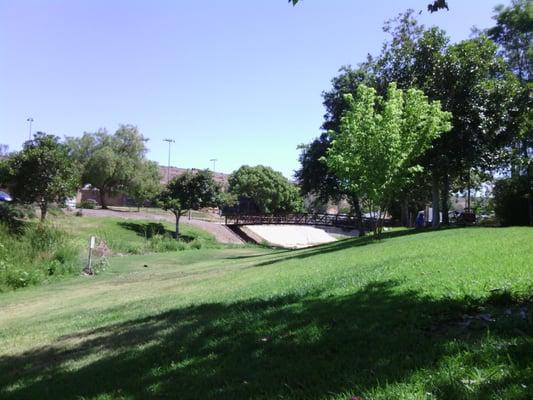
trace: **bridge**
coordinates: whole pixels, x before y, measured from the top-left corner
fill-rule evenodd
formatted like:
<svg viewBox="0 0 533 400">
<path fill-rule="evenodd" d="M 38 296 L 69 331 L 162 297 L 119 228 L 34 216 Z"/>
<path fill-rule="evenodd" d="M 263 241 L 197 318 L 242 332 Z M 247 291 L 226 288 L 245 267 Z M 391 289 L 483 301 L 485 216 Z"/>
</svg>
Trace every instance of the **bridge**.
<svg viewBox="0 0 533 400">
<path fill-rule="evenodd" d="M 268 224 L 285 225 L 299 225 L 328 226 L 349 229 L 356 229 L 361 230 L 361 226 L 366 230 L 372 229 L 373 219 L 367 218 L 358 219 L 356 216 L 344 214 L 334 214 L 302 213 L 290 213 L 292 214 L 269 215 L 254 215 L 232 214 L 225 215 L 225 225 L 264 225 Z M 392 221 L 385 221 L 385 225 L 391 225 Z"/>
</svg>

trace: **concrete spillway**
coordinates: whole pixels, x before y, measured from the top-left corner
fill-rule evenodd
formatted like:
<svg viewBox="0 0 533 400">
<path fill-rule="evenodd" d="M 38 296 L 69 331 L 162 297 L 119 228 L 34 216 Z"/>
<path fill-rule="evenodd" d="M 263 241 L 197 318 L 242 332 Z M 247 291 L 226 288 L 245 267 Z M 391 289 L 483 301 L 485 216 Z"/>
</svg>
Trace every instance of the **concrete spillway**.
<svg viewBox="0 0 533 400">
<path fill-rule="evenodd" d="M 312 226 L 302 225 L 246 225 L 241 227 L 242 231 L 257 242 L 266 242 L 275 246 L 287 248 L 302 248 L 336 241 L 338 236 L 346 237 L 356 235 L 358 231 L 343 232 L 339 229 L 330 229 Z"/>
</svg>

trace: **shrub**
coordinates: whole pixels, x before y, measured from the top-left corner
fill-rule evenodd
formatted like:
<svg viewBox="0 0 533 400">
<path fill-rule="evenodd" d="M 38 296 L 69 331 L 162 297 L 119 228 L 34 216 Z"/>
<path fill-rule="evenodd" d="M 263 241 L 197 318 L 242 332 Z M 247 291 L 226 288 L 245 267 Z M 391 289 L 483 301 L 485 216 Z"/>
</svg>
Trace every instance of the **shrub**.
<svg viewBox="0 0 533 400">
<path fill-rule="evenodd" d="M 24 228 L 14 234 L 6 224 L 0 224 L 0 241 L 2 245 L 0 249 L 0 290 L 15 289 L 39 283 L 59 275 L 69 274 L 81 268 L 80 250 L 73 240 L 63 231 L 51 225 L 27 223 Z"/>
<path fill-rule="evenodd" d="M 498 180 L 495 185 L 493 190 L 494 198 L 494 210 L 501 225 L 528 225 L 528 200 L 527 196 L 528 192 L 527 177 L 514 177 Z"/>
<path fill-rule="evenodd" d="M 95 209 L 96 207 L 96 202 L 93 200 L 83 200 L 75 206 L 78 208 L 83 209 Z"/>
</svg>

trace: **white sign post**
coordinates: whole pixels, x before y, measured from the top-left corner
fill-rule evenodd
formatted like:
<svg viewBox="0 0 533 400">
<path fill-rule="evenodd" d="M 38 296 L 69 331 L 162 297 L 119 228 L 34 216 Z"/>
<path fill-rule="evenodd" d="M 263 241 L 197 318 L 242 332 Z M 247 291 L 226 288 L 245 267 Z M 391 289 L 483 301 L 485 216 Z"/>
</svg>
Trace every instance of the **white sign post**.
<svg viewBox="0 0 533 400">
<path fill-rule="evenodd" d="M 94 275 L 94 272 L 92 268 L 92 251 L 95 247 L 95 236 L 91 236 L 90 238 L 89 249 L 88 263 L 87 270 L 89 275 Z"/>
</svg>

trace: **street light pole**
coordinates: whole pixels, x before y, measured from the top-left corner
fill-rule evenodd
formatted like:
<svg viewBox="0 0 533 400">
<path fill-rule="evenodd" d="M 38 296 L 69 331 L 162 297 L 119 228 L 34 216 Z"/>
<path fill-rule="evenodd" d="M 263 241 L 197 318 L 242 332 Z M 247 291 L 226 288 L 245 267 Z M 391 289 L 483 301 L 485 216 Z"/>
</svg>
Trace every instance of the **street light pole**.
<svg viewBox="0 0 533 400">
<path fill-rule="evenodd" d="M 32 130 L 32 124 L 34 120 L 33 118 L 29 117 L 27 120 L 28 123 L 29 121 L 29 139 L 27 140 L 31 140 Z"/>
<path fill-rule="evenodd" d="M 215 158 L 212 159 L 208 160 L 212 162 L 213 162 L 213 173 L 217 172 L 216 171 L 216 162 L 219 160 Z"/>
<path fill-rule="evenodd" d="M 169 183 L 170 165 L 170 157 L 171 143 L 175 143 L 175 140 L 166 138 L 168 139 L 164 139 L 164 141 L 168 142 L 169 147 L 168 150 L 168 155 L 167 180 L 167 184 Z"/>
</svg>

